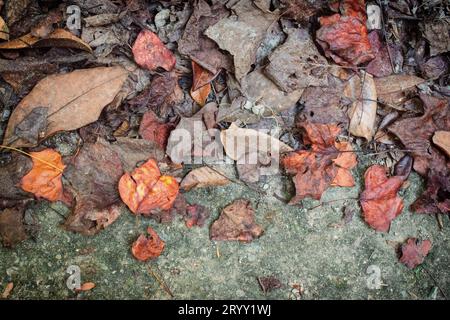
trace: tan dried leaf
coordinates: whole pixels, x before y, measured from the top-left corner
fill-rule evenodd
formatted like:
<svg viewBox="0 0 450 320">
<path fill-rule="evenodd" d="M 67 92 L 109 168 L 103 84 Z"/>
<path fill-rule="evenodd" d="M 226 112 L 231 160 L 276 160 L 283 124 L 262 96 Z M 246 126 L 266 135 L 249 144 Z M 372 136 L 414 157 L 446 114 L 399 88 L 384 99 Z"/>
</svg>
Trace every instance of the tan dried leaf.
<svg viewBox="0 0 450 320">
<path fill-rule="evenodd" d="M 214 170 L 209 167 L 205 166 L 200 168 L 195 169 L 189 172 L 181 182 L 180 187 L 185 190 L 188 191 L 194 188 L 199 188 L 213 186 L 220 186 L 228 184 L 231 181 L 225 177 L 225 176 Z"/>
</svg>

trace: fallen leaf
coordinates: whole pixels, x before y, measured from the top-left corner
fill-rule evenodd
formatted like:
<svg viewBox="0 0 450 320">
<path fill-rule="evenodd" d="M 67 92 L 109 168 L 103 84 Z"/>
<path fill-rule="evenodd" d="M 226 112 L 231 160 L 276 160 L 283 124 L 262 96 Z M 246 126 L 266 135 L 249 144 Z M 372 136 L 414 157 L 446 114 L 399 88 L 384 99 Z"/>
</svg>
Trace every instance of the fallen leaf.
<svg viewBox="0 0 450 320">
<path fill-rule="evenodd" d="M 77 129 L 95 121 L 99 118 L 101 112 L 105 106 L 111 103 L 120 90 L 128 75 L 127 71 L 120 67 L 100 67 L 98 68 L 77 70 L 66 74 L 51 75 L 40 81 L 28 95 L 20 102 L 11 115 L 4 137 L 4 144 L 16 147 L 29 147 L 37 145 L 33 141 L 40 141 L 60 131 L 68 131 Z M 36 108 L 45 106 L 47 109 L 46 130 L 39 133 L 39 137 L 35 137 L 29 141 L 16 136 L 16 127 L 22 123 Z"/>
<path fill-rule="evenodd" d="M 14 287 L 14 283 L 13 282 L 9 282 L 5 287 L 5 288 L 2 294 L 2 299 L 7 299 L 10 295 Z"/>
<path fill-rule="evenodd" d="M 422 65 L 421 64 L 422 75 L 427 79 L 437 79 L 448 72 L 449 70 L 449 64 L 447 60 L 444 56 L 436 56 L 429 59 Z"/>
<path fill-rule="evenodd" d="M 11 202 L 22 201 L 26 199 L 31 199 L 33 195 L 25 192 L 24 190 L 20 188 L 20 182 L 23 177 L 32 169 L 32 162 L 30 158 L 21 154 L 13 153 L 11 157 L 11 161 L 4 165 L 0 166 L 0 199 L 4 201 Z"/>
<path fill-rule="evenodd" d="M 412 75 L 391 75 L 386 77 L 378 78 L 374 79 L 376 90 L 379 96 L 381 97 L 400 92 L 405 91 L 409 89 L 414 87 L 419 84 L 425 82 L 422 78 Z"/>
<path fill-rule="evenodd" d="M 134 59 L 138 65 L 149 70 L 154 71 L 160 67 L 167 71 L 171 71 L 174 67 L 176 63 L 176 59 L 172 52 L 168 50 L 156 34 L 148 30 L 142 30 L 139 34 L 133 46 L 132 50 Z"/>
<path fill-rule="evenodd" d="M 51 149 L 46 149 L 39 152 L 29 152 L 32 158 L 33 164 L 32 170 L 25 175 L 21 180 L 21 187 L 24 191 L 32 193 L 38 198 L 43 198 L 52 201 L 65 200 L 63 189 L 62 180 L 62 175 L 65 165 L 63 164 L 61 156 L 58 152 Z"/>
<path fill-rule="evenodd" d="M 450 156 L 450 131 L 436 131 L 434 134 L 432 139 L 434 144 L 440 148 L 449 158 Z"/>
<path fill-rule="evenodd" d="M 232 123 L 229 128 L 221 132 L 220 137 L 226 153 L 230 158 L 236 161 L 243 158 L 246 153 L 259 152 L 270 152 L 274 156 L 293 151 L 292 148 L 279 140 L 263 132 L 252 129 L 239 128 L 236 124 Z"/>
<path fill-rule="evenodd" d="M 193 100 L 202 107 L 205 105 L 209 95 L 211 92 L 211 84 L 207 84 L 197 89 L 199 90 L 194 91 L 191 89 L 190 93 Z"/>
<path fill-rule="evenodd" d="M 217 75 L 210 72 L 202 67 L 194 61 L 192 61 L 193 82 L 192 85 L 191 91 L 196 91 L 202 87 L 208 85 Z"/>
<path fill-rule="evenodd" d="M 434 169 L 433 168 L 428 171 L 426 185 L 426 189 L 418 199 L 412 204 L 411 208 L 414 212 L 424 214 L 450 214 L 450 172 L 448 168 L 443 170 L 438 168 Z"/>
<path fill-rule="evenodd" d="M 403 201 L 397 194 L 397 193 L 405 181 L 405 176 L 395 176 L 388 178 L 386 175 L 386 168 L 379 165 L 373 165 L 365 172 L 365 189 L 360 196 L 360 201 L 363 211 L 364 220 L 374 229 L 378 231 L 385 232 L 389 230 L 392 219 L 393 221 L 402 211 L 404 206 Z"/>
<path fill-rule="evenodd" d="M 283 16 L 294 19 L 300 22 L 307 22 L 309 18 L 316 14 L 316 13 L 321 7 L 325 1 L 315 1 L 312 3 L 302 0 L 282 0 L 280 1 L 285 7 L 283 12 Z"/>
<path fill-rule="evenodd" d="M 240 199 L 233 202 L 233 203 L 224 208 L 220 216 L 212 225 L 210 231 L 210 239 L 216 241 L 233 241 L 250 242 L 255 239 L 260 237 L 263 233 L 263 229 L 255 223 L 254 211 L 249 200 Z"/>
<path fill-rule="evenodd" d="M 89 291 L 96 287 L 95 283 L 91 282 L 85 282 L 87 283 L 83 283 L 80 288 L 75 291 L 82 292 Z"/>
<path fill-rule="evenodd" d="M 184 218 L 185 220 L 185 225 L 189 228 L 191 228 L 195 226 L 202 227 L 207 219 L 209 218 L 210 214 L 209 210 L 206 207 L 196 204 L 192 205 L 187 206 L 186 210 L 186 214 Z"/>
<path fill-rule="evenodd" d="M 369 40 L 371 45 L 372 51 L 375 57 L 366 67 L 365 71 L 371 74 L 376 77 L 385 77 L 390 75 L 394 72 L 392 64 L 394 64 L 397 60 L 399 65 L 403 65 L 403 57 L 399 48 L 392 45 L 387 46 L 386 44 L 382 44 L 380 37 L 379 32 L 375 30 L 369 33 Z"/>
<path fill-rule="evenodd" d="M 119 192 L 122 200 L 134 214 L 152 215 L 152 211 L 157 209 L 166 210 L 171 209 L 179 191 L 179 186 L 176 180 L 170 176 L 161 176 L 160 171 L 155 160 L 149 159 L 145 164 L 134 170 L 131 174 L 125 173 L 121 178 L 119 182 Z"/>
<path fill-rule="evenodd" d="M 348 94 L 353 102 L 352 106 L 349 112 L 350 123 L 349 126 L 349 132 L 355 136 L 363 137 L 369 141 L 371 141 L 375 133 L 375 126 L 377 111 L 377 93 L 372 75 L 369 74 L 362 71 L 360 79 L 359 76 L 355 76 L 350 79 L 349 83 L 351 93 Z"/>
<path fill-rule="evenodd" d="M 147 111 L 144 115 L 139 128 L 139 133 L 142 138 L 149 141 L 156 143 L 157 146 L 164 150 L 165 150 L 170 133 L 174 129 L 174 125 L 170 123 L 163 123 L 156 115 L 153 111 Z"/>
<path fill-rule="evenodd" d="M 118 191 L 116 187 L 123 173 L 121 161 L 118 155 L 108 143 L 100 139 L 97 143 L 85 143 L 73 161 L 68 165 L 64 175 L 69 182 L 67 188 L 71 190 L 75 199 L 75 204 L 70 215 L 66 220 L 64 225 L 67 230 L 81 233 L 87 235 L 92 235 L 96 234 L 110 225 L 120 216 L 120 199 Z"/>
<path fill-rule="evenodd" d="M 216 43 L 207 37 L 204 33 L 208 27 L 215 24 L 223 18 L 227 17 L 229 13 L 222 3 L 218 2 L 210 6 L 205 0 L 198 0 L 194 5 L 193 13 L 187 23 L 182 37 L 178 42 L 178 48 L 181 53 L 187 56 L 199 65 L 213 74 L 217 74 L 221 69 L 232 70 L 232 62 L 228 55 L 220 51 Z"/>
<path fill-rule="evenodd" d="M 9 24 L 11 25 L 17 22 L 21 19 L 23 18 L 27 11 L 26 9 L 30 6 L 31 2 L 31 0 L 16 0 L 12 1 L 5 1 L 5 10 L 4 10 L 6 15 L 5 17 Z"/>
<path fill-rule="evenodd" d="M 235 76 L 240 81 L 251 69 L 252 64 L 255 62 L 257 51 L 272 24 L 278 17 L 277 13 L 265 12 L 255 6 L 251 0 L 243 0 L 230 7 L 234 15 L 222 19 L 215 24 L 209 27 L 205 32 L 206 35 L 217 43 L 222 50 L 226 50 L 233 55 Z"/>
<path fill-rule="evenodd" d="M 205 167 L 198 168 L 190 171 L 184 178 L 181 182 L 180 187 L 185 190 L 188 191 L 194 188 L 201 188 L 213 186 L 222 186 L 230 183 L 230 180 L 228 179 L 222 174 L 214 170 L 209 167 L 205 166 Z"/>
<path fill-rule="evenodd" d="M 62 47 L 83 50 L 89 52 L 93 52 L 90 46 L 82 40 L 71 33 L 63 29 L 56 29 L 45 38 L 39 38 L 34 36 L 30 33 L 23 36 L 19 38 L 8 41 L 9 42 L 0 43 L 0 50 L 12 50 L 25 49 L 37 47 Z"/>
<path fill-rule="evenodd" d="M 141 234 L 138 238 L 133 244 L 131 249 L 133 256 L 137 259 L 141 261 L 145 261 L 159 257 L 164 249 L 165 245 L 164 241 L 160 239 L 157 233 L 150 227 L 147 228 L 148 237 Z"/>
<path fill-rule="evenodd" d="M 3 19 L 4 18 L 0 17 L 0 40 L 4 40 L 8 41 L 9 39 L 9 29 L 6 23 Z"/>
<path fill-rule="evenodd" d="M 304 129 L 305 133 L 303 137 L 304 144 L 312 146 L 309 150 L 301 150 L 290 154 L 283 159 L 283 165 L 289 174 L 295 174 L 294 181 L 296 189 L 296 194 L 289 204 L 294 204 L 307 197 L 319 200 L 326 189 L 331 186 L 336 186 L 349 187 L 354 185 L 354 180 L 350 170 L 357 165 L 356 155 L 351 151 L 353 150 L 351 144 L 347 142 L 336 142 L 336 138 L 342 129 L 335 125 L 315 124 L 307 123 L 301 123 L 300 128 Z"/>
<path fill-rule="evenodd" d="M 450 20 L 447 18 L 441 18 L 443 19 L 438 19 L 425 23 L 424 28 L 424 34 L 425 38 L 429 41 L 430 45 L 430 52 L 431 56 L 433 56 L 450 51 L 450 45 L 449 28 Z"/>
<path fill-rule="evenodd" d="M 274 276 L 269 276 L 265 277 L 258 277 L 258 281 L 261 288 L 261 289 L 264 293 L 265 294 L 272 291 L 276 289 L 279 289 L 283 287 L 283 285 L 279 279 Z"/>
<path fill-rule="evenodd" d="M 19 207 L 3 210 L 0 214 L 0 238 L 1 236 L 3 246 L 12 248 L 21 242 L 27 239 L 28 237 L 24 223 L 24 206 L 17 206 Z"/>
<path fill-rule="evenodd" d="M 323 49 L 327 57 L 331 57 L 337 64 L 344 65 L 355 66 L 369 61 L 374 58 L 368 36 L 366 25 L 366 18 L 364 5 L 362 0 L 362 9 L 360 1 L 354 0 L 349 1 L 344 1 L 342 15 L 336 14 L 326 17 L 319 18 L 320 28 L 316 34 L 317 41 Z"/>
<path fill-rule="evenodd" d="M 432 246 L 431 241 L 429 240 L 424 240 L 422 241 L 415 238 L 409 238 L 401 247 L 401 253 L 400 262 L 404 264 L 409 268 L 412 269 L 421 264 L 422 264 L 425 258 L 428 254 Z"/>
<path fill-rule="evenodd" d="M 60 10 L 56 9 L 57 10 L 52 10 L 41 20 L 32 28 L 30 34 L 35 37 L 40 38 L 48 38 L 50 35 L 54 30 L 54 25 L 62 21 L 63 18 Z"/>
<path fill-rule="evenodd" d="M 445 171 L 446 163 L 445 156 L 431 144 L 432 135 L 437 131 L 442 130 L 446 131 L 450 130 L 450 112 L 447 100 L 437 98 L 423 94 L 420 97 L 424 104 L 424 115 L 420 117 L 400 119 L 387 128 L 389 131 L 398 137 L 406 149 L 410 150 L 414 158 L 414 170 L 423 176 L 427 176 L 428 168 L 433 168 L 438 171 Z"/>
<path fill-rule="evenodd" d="M 311 37 L 306 29 L 299 29 L 292 28 L 284 30 L 288 35 L 288 39 L 269 56 L 269 63 L 265 70 L 265 74 L 281 89 L 286 92 L 291 92 L 300 89 L 306 88 L 310 86 L 324 86 L 328 84 L 328 62 L 318 51 Z M 297 54 L 301 51 L 301 55 Z"/>
</svg>

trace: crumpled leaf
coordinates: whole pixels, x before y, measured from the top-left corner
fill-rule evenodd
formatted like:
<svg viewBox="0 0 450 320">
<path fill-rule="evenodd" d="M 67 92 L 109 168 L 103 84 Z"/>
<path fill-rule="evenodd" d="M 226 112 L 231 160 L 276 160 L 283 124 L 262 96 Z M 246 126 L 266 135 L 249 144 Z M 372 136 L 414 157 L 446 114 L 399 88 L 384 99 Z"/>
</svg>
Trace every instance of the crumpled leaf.
<svg viewBox="0 0 450 320">
<path fill-rule="evenodd" d="M 138 238 L 132 245 L 131 251 L 133 255 L 136 259 L 141 261 L 145 261 L 159 257 L 164 249 L 165 245 L 164 241 L 160 239 L 157 233 L 150 226 L 147 229 L 148 236 L 143 235 L 141 234 Z"/>
<path fill-rule="evenodd" d="M 167 210 L 171 209 L 179 191 L 179 186 L 176 180 L 170 176 L 161 176 L 156 160 L 150 159 L 146 163 L 134 170 L 131 174 L 125 173 L 121 178 L 119 182 L 119 192 L 122 200 L 134 214 L 141 214 L 151 216 L 153 211 L 158 209 L 163 210 Z"/>
<path fill-rule="evenodd" d="M 450 51 L 450 42 L 449 27 L 450 21 L 447 16 L 447 18 L 436 19 L 432 21 L 425 23 L 424 29 L 424 34 L 425 38 L 429 41 L 430 45 L 430 52 L 431 56 L 433 56 Z"/>
<path fill-rule="evenodd" d="M 51 149 L 46 149 L 39 152 L 29 152 L 32 157 L 33 165 L 32 170 L 25 175 L 21 180 L 21 188 L 27 192 L 33 193 L 38 198 L 43 198 L 52 201 L 65 200 L 62 182 L 62 175 L 65 165 L 63 164 L 61 156 L 58 152 Z"/>
<path fill-rule="evenodd" d="M 181 53 L 188 56 L 199 65 L 213 74 L 217 74 L 222 69 L 231 70 L 232 66 L 232 62 L 228 55 L 222 53 L 216 43 L 203 34 L 209 26 L 213 25 L 223 18 L 227 17 L 229 14 L 228 10 L 219 2 L 210 6 L 205 0 L 198 0 L 194 5 L 194 10 L 185 28 L 184 34 L 178 43 L 178 48 Z"/>
<path fill-rule="evenodd" d="M 441 152 L 431 145 L 431 139 L 434 133 L 439 130 L 450 131 L 450 112 L 447 100 L 433 97 L 421 93 L 420 97 L 424 104 L 424 108 L 425 112 L 423 116 L 419 117 L 402 119 L 395 122 L 393 125 L 389 126 L 388 130 L 398 137 L 406 149 L 410 150 L 414 158 L 414 170 L 423 176 L 427 176 L 428 168 L 433 168 L 438 171 L 445 171 L 446 163 L 445 156 Z"/>
<path fill-rule="evenodd" d="M 56 29 L 45 38 L 34 37 L 31 33 L 27 34 L 19 38 L 8 41 L 9 42 L 0 43 L 0 50 L 11 50 L 24 49 L 36 47 L 62 47 L 83 50 L 89 52 L 93 52 L 90 46 L 82 40 L 71 33 L 63 29 Z"/>
<path fill-rule="evenodd" d="M 269 63 L 265 70 L 265 74 L 281 89 L 286 92 L 290 92 L 311 86 L 324 86 L 328 84 L 328 62 L 318 51 L 314 43 L 306 29 L 299 29 L 291 28 L 286 30 L 288 37 L 284 44 L 278 47 L 269 57 Z"/>
<path fill-rule="evenodd" d="M 353 102 L 351 109 L 349 111 L 350 124 L 349 125 L 349 132 L 354 135 L 359 137 L 363 137 L 369 141 L 371 141 L 375 133 L 376 128 L 375 128 L 377 108 L 377 93 L 374 81 L 372 75 L 361 71 L 361 78 L 357 76 L 352 77 L 349 82 L 348 91 L 346 94 Z"/>
<path fill-rule="evenodd" d="M 165 150 L 170 133 L 174 129 L 174 125 L 170 123 L 163 123 L 158 118 L 154 112 L 150 110 L 144 114 L 144 115 L 139 128 L 139 133 L 143 139 L 156 143 L 161 149 Z"/>
<path fill-rule="evenodd" d="M 189 228 L 191 228 L 195 226 L 202 227 L 207 219 L 209 218 L 210 214 L 209 210 L 206 207 L 196 204 L 192 205 L 187 206 L 186 210 L 186 214 L 184 218 L 185 220 L 185 225 Z"/>
<path fill-rule="evenodd" d="M 194 188 L 200 188 L 214 186 L 222 186 L 231 182 L 227 178 L 222 174 L 221 174 L 207 166 L 201 167 L 190 171 L 184 178 L 181 182 L 180 187 L 185 190 L 188 191 Z"/>
<path fill-rule="evenodd" d="M 283 285 L 279 279 L 274 276 L 267 276 L 265 277 L 258 277 L 258 281 L 262 290 L 264 293 L 265 294 L 270 292 L 276 289 L 279 289 L 283 287 Z"/>
<path fill-rule="evenodd" d="M 9 29 L 6 23 L 3 19 L 4 18 L 0 17 L 0 40 L 9 40 Z"/>
<path fill-rule="evenodd" d="M 316 124 L 304 122 L 299 126 L 305 130 L 305 135 L 303 136 L 304 144 L 312 146 L 309 150 L 301 150 L 290 154 L 283 159 L 283 165 L 289 174 L 295 174 L 294 181 L 296 189 L 296 194 L 289 204 L 294 204 L 307 197 L 319 200 L 326 189 L 331 186 L 336 186 L 349 187 L 354 185 L 354 180 L 350 170 L 357 165 L 357 161 L 356 154 L 350 151 L 354 150 L 349 142 L 337 142 L 335 141 L 341 129 L 335 125 Z"/>
<path fill-rule="evenodd" d="M 241 0 L 230 9 L 235 15 L 222 19 L 218 22 L 208 28 L 205 32 L 206 35 L 217 43 L 221 49 L 228 51 L 233 55 L 235 75 L 239 82 L 249 71 L 256 58 L 256 53 L 259 47 L 267 33 L 269 28 L 278 17 L 277 13 L 265 12 L 255 6 L 251 0 Z"/>
<path fill-rule="evenodd" d="M 331 57 L 335 62 L 341 65 L 355 66 L 369 61 L 374 58 L 368 36 L 366 25 L 366 20 L 364 0 L 346 0 L 341 6 L 342 15 L 336 14 L 326 17 L 319 18 L 321 28 L 317 31 L 316 36 L 318 42 L 324 50 L 327 57 Z"/>
<path fill-rule="evenodd" d="M 404 264 L 409 268 L 412 269 L 421 264 L 422 264 L 425 258 L 428 254 L 432 246 L 431 240 L 419 240 L 415 238 L 408 238 L 406 242 L 401 246 L 401 253 L 400 262 Z"/>
<path fill-rule="evenodd" d="M 365 189 L 360 196 L 360 201 L 363 211 L 363 215 L 366 222 L 374 229 L 378 231 L 385 232 L 389 230 L 392 219 L 393 221 L 402 211 L 404 206 L 403 201 L 397 194 L 398 191 L 401 187 L 406 179 L 405 176 L 395 176 L 388 178 L 386 175 L 386 168 L 379 165 L 373 165 L 365 172 Z"/>
<path fill-rule="evenodd" d="M 210 239 L 217 241 L 233 241 L 250 242 L 255 239 L 260 237 L 263 233 L 263 229 L 258 225 L 256 224 L 254 211 L 249 200 L 242 199 L 238 199 L 231 204 L 224 208 L 220 216 L 212 225 L 210 231 Z"/>
<path fill-rule="evenodd" d="M 11 115 L 5 134 L 3 144 L 16 147 L 29 147 L 37 145 L 33 141 L 39 141 L 50 136 L 59 131 L 68 131 L 77 129 L 97 120 L 105 106 L 111 103 L 120 90 L 128 75 L 127 71 L 120 67 L 101 67 L 89 69 L 81 69 L 69 73 L 52 75 L 40 81 L 26 97 L 20 102 Z M 28 141 L 15 135 L 16 127 L 37 107 L 47 107 L 47 126 L 44 132 L 39 132 L 39 137 Z"/>
<path fill-rule="evenodd" d="M 0 212 L 0 237 L 2 241 L 3 246 L 12 248 L 21 242 L 27 239 L 28 237 L 25 226 L 23 221 L 24 215 L 24 207 L 18 207 L 16 208 L 6 209 Z"/>
<path fill-rule="evenodd" d="M 133 46 L 132 50 L 134 59 L 138 65 L 149 70 L 153 71 L 160 67 L 167 71 L 171 71 L 174 67 L 176 63 L 176 59 L 172 52 L 166 48 L 157 35 L 152 32 L 148 30 L 142 30 L 138 36 Z"/>
<path fill-rule="evenodd" d="M 67 168 L 65 173 L 65 177 L 69 182 L 68 186 L 72 191 L 75 200 L 75 204 L 70 215 L 66 220 L 65 225 L 66 229 L 88 235 L 96 234 L 114 222 L 120 216 L 120 199 L 118 191 L 116 187 L 123 173 L 121 161 L 118 155 L 107 142 L 100 139 L 95 143 L 85 143 L 73 161 Z"/>
</svg>

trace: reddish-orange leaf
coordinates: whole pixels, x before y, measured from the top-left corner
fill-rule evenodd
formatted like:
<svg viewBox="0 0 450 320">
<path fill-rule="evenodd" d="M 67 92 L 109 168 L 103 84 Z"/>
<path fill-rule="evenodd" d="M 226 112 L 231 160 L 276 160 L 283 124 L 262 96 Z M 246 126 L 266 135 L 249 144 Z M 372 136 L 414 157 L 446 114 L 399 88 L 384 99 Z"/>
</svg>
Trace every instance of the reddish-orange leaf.
<svg viewBox="0 0 450 320">
<path fill-rule="evenodd" d="M 138 36 L 133 46 L 132 50 L 134 58 L 137 64 L 146 69 L 151 70 L 156 70 L 159 66 L 167 71 L 172 70 L 176 63 L 176 59 L 172 52 L 168 50 L 156 34 L 148 30 L 142 30 Z"/>
<path fill-rule="evenodd" d="M 136 241 L 132 244 L 132 253 L 135 258 L 141 261 L 148 261 L 146 260 L 157 258 L 162 252 L 164 250 L 165 244 L 163 240 L 161 240 L 157 233 L 150 227 L 148 227 L 146 232 L 150 235 L 147 237 L 141 234 Z"/>
<path fill-rule="evenodd" d="M 81 285 L 80 289 L 77 289 L 77 291 L 81 292 L 93 290 L 92 289 L 96 287 L 95 283 L 91 282 L 86 282 Z"/>
<path fill-rule="evenodd" d="M 119 192 L 122 200 L 129 208 L 133 213 L 138 214 L 151 215 L 153 210 L 161 209 L 162 210 L 169 210 L 172 206 L 178 194 L 179 188 L 178 182 L 172 176 L 161 176 L 160 171 L 155 160 L 151 159 L 142 166 L 134 170 L 131 174 L 127 173 L 122 176 L 119 182 Z"/>
<path fill-rule="evenodd" d="M 311 197 L 315 199 L 320 199 L 323 192 L 330 186 L 338 186 L 349 187 L 354 185 L 354 180 L 350 171 L 358 162 L 350 144 L 346 142 L 336 142 L 336 138 L 340 131 L 339 127 L 335 125 L 319 124 L 305 122 L 301 126 L 306 132 L 303 138 L 305 144 L 311 144 L 310 150 L 303 150 L 292 153 L 283 159 L 283 164 L 288 173 L 295 174 L 294 181 L 296 189 L 296 195 L 290 202 L 295 203 L 307 197 Z"/>
<path fill-rule="evenodd" d="M 421 241 L 415 238 L 410 238 L 401 246 L 401 253 L 400 262 L 404 264 L 411 269 L 423 263 L 424 259 L 428 254 L 432 246 L 431 241 L 427 240 Z"/>
<path fill-rule="evenodd" d="M 144 115 L 139 128 L 139 133 L 143 139 L 154 142 L 162 149 L 165 150 L 170 133 L 174 128 L 173 124 L 167 123 L 161 123 L 153 111 L 150 110 L 144 114 Z"/>
<path fill-rule="evenodd" d="M 386 170 L 383 166 L 377 165 L 373 165 L 365 172 L 365 191 L 360 195 L 360 200 L 363 211 L 365 221 L 374 229 L 378 231 L 385 232 L 389 230 L 391 221 L 397 217 L 401 212 L 403 208 L 403 200 L 396 194 L 405 180 L 405 176 L 395 176 L 388 178 L 386 174 Z"/>
<path fill-rule="evenodd" d="M 207 84 L 207 85 L 200 87 L 198 90 L 194 91 L 191 88 L 190 94 L 194 101 L 201 106 L 204 106 L 211 91 L 211 84 Z"/>
<path fill-rule="evenodd" d="M 214 74 L 203 68 L 198 64 L 196 62 L 192 61 L 193 80 L 192 87 L 192 91 L 196 91 L 200 88 L 210 83 L 217 75 Z"/>
<path fill-rule="evenodd" d="M 43 198 L 52 201 L 63 200 L 64 198 L 62 180 L 62 173 L 65 167 L 62 161 L 61 155 L 57 152 L 51 149 L 46 149 L 39 152 L 31 152 L 30 155 L 32 156 L 33 166 L 32 170 L 21 179 L 21 188 L 26 191 L 34 194 L 38 198 Z"/>
</svg>

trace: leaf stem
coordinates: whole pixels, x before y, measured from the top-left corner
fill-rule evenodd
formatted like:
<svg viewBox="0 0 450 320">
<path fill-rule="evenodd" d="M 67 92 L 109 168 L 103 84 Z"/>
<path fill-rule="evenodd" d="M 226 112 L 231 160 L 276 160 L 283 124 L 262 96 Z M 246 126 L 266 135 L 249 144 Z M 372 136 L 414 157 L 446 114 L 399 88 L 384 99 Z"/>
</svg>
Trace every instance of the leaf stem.
<svg viewBox="0 0 450 320">
<path fill-rule="evenodd" d="M 3 146 L 5 145 L 0 145 L 0 149 L 5 149 L 17 152 L 27 156 L 31 158 L 41 162 L 49 166 L 62 173 L 63 173 L 63 170 L 49 162 L 34 156 L 22 150 L 13 147 Z"/>
</svg>

